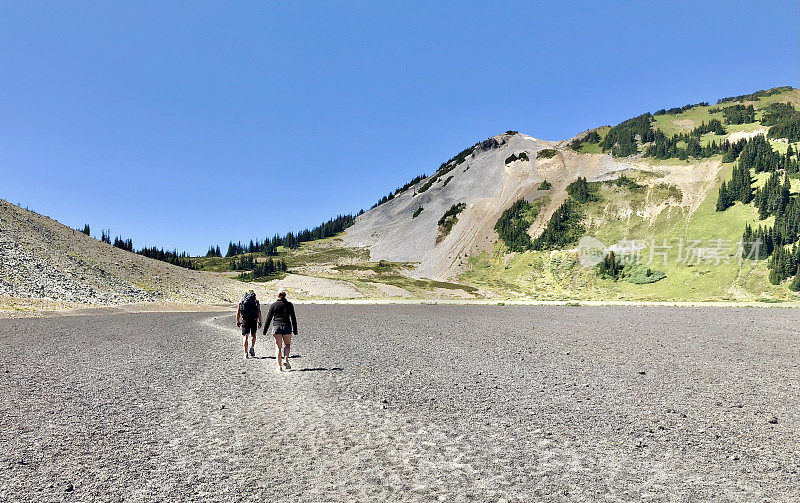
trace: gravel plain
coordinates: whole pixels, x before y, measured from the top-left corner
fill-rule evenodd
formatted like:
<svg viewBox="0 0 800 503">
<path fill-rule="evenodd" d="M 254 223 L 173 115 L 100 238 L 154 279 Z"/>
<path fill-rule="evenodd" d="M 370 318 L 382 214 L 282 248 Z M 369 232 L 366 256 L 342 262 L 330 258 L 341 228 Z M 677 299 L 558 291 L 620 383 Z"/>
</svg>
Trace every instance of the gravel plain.
<svg viewBox="0 0 800 503">
<path fill-rule="evenodd" d="M 269 338 L 259 338 L 256 359 L 243 360 L 232 313 L 125 313 L 0 320 L 0 499 L 4 501 L 514 501 L 797 501 L 800 458 L 798 447 L 798 333 L 800 310 L 773 308 L 568 307 L 561 306 L 297 305 L 300 331 L 293 344 L 292 372 L 277 373 Z"/>
</svg>

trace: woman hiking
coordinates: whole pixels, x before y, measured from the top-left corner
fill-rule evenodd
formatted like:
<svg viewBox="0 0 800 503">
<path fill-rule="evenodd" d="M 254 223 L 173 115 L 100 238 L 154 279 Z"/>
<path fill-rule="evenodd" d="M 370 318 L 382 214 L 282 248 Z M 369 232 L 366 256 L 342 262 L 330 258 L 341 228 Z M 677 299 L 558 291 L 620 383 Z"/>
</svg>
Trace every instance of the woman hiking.
<svg viewBox="0 0 800 503">
<path fill-rule="evenodd" d="M 289 356 L 292 334 L 297 335 L 297 323 L 293 304 L 286 299 L 286 290 L 281 288 L 278 292 L 278 299 L 273 303 L 270 306 L 264 327 L 263 333 L 265 336 L 272 321 L 273 323 L 273 335 L 275 339 L 276 349 L 276 357 L 279 371 L 283 371 L 284 367 L 288 370 L 292 368 L 288 360 Z"/>
</svg>

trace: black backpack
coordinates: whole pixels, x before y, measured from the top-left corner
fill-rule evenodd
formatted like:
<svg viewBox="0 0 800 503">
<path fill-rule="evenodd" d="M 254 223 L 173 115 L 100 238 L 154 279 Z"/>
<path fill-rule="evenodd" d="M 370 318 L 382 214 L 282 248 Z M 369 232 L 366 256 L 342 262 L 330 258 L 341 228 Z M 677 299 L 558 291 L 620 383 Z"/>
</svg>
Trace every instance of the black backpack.
<svg viewBox="0 0 800 503">
<path fill-rule="evenodd" d="M 243 318 L 248 320 L 258 318 L 258 310 L 257 301 L 255 293 L 247 292 L 244 296 L 240 304 L 241 307 L 240 310 Z"/>
</svg>

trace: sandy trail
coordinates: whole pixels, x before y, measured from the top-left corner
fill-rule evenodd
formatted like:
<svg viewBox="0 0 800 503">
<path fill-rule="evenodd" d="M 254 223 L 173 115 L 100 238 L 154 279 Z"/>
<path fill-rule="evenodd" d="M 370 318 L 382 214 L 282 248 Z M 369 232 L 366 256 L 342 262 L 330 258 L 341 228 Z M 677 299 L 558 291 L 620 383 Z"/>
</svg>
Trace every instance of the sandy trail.
<svg viewBox="0 0 800 503">
<path fill-rule="evenodd" d="M 258 359 L 244 361 L 231 314 L 151 313 L 0 320 L 0 388 L 2 421 L 0 488 L 9 501 L 175 500 L 260 501 L 290 498 L 296 501 L 643 501 L 791 501 L 800 461 L 794 429 L 798 420 L 798 310 L 642 307 L 297 305 L 301 331 L 294 344 L 293 372 L 277 374 L 267 338 L 258 339 Z"/>
</svg>

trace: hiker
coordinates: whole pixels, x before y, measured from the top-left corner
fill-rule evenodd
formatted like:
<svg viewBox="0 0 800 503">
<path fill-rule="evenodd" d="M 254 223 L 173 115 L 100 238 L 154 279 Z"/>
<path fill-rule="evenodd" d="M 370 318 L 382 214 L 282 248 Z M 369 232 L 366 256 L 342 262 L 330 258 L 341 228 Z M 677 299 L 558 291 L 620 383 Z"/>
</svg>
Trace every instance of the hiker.
<svg viewBox="0 0 800 503">
<path fill-rule="evenodd" d="M 245 359 L 255 356 L 256 331 L 262 326 L 262 315 L 259 301 L 256 298 L 255 292 L 251 289 L 246 292 L 243 297 L 238 306 L 236 317 L 237 327 L 241 327 L 244 347 Z M 248 332 L 250 335 L 250 345 L 248 350 Z"/>
<path fill-rule="evenodd" d="M 281 288 L 278 292 L 278 297 L 277 301 L 271 304 L 268 313 L 263 332 L 265 336 L 272 321 L 273 323 L 273 335 L 275 339 L 276 349 L 276 359 L 278 363 L 278 369 L 283 372 L 284 366 L 288 370 L 292 368 L 288 360 L 289 356 L 292 334 L 297 335 L 297 322 L 294 309 L 293 304 L 286 299 L 286 290 Z M 281 350 L 283 346 L 283 354 Z"/>
</svg>

